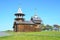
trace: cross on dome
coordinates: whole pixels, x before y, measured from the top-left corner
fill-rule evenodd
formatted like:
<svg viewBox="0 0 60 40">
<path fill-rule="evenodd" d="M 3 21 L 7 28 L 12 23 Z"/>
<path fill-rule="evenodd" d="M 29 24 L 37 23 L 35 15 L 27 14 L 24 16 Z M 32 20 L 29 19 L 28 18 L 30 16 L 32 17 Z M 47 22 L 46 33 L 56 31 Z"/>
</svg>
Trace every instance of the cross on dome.
<svg viewBox="0 0 60 40">
<path fill-rule="evenodd" d="M 38 17 L 36 9 L 35 10 L 34 16 L 32 16 L 32 20 L 41 20 L 40 17 Z"/>
<path fill-rule="evenodd" d="M 22 12 L 21 8 L 19 8 L 17 13 L 22 13 Z"/>
<path fill-rule="evenodd" d="M 36 7 L 35 10 L 35 12 L 34 17 L 37 18 L 38 18 L 37 11 Z"/>
</svg>

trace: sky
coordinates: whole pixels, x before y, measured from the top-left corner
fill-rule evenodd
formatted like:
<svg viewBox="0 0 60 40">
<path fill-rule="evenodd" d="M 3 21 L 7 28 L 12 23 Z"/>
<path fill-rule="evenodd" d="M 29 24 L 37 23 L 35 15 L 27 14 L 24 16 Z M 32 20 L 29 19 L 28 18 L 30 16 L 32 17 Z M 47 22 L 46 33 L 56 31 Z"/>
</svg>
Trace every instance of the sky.
<svg viewBox="0 0 60 40">
<path fill-rule="evenodd" d="M 26 15 L 23 17 L 27 20 L 30 20 L 31 16 L 33 16 L 35 12 L 35 9 L 37 9 L 37 14 L 41 19 L 43 24 L 48 25 L 46 24 L 52 25 L 56 24 L 60 25 L 60 0 L 0 0 L 0 31 L 11 30 L 13 30 L 13 25 L 15 16 L 13 15 L 16 13 L 17 13 L 19 6 L 21 8 L 23 13 Z"/>
</svg>

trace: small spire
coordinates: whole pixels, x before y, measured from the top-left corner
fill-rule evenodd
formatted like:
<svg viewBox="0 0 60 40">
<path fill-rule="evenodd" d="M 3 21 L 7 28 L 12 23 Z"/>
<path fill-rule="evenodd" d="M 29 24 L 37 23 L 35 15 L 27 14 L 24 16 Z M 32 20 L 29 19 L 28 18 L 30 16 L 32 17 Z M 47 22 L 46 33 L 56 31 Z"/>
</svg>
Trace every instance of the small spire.
<svg viewBox="0 0 60 40">
<path fill-rule="evenodd" d="M 19 8 L 17 13 L 22 13 L 22 12 L 21 8 Z"/>
</svg>

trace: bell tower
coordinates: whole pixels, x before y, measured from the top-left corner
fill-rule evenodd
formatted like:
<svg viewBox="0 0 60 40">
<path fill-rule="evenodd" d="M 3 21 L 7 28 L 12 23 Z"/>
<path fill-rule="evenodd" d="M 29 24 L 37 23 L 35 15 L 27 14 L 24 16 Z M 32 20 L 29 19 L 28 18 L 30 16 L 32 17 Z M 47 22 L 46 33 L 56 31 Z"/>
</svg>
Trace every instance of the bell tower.
<svg viewBox="0 0 60 40">
<path fill-rule="evenodd" d="M 23 17 L 24 16 L 25 16 L 25 13 L 24 15 L 22 11 L 21 8 L 19 8 L 17 12 L 18 13 L 13 14 L 16 16 L 13 26 L 14 31 L 17 32 L 18 31 L 18 27 L 19 27 L 17 23 L 20 22 L 18 23 L 23 22 L 25 21 Z"/>
<path fill-rule="evenodd" d="M 25 14 L 23 14 L 21 8 L 19 8 L 17 13 L 14 15 L 16 16 L 15 21 L 24 21 L 24 20 L 23 16 L 25 16 Z"/>
</svg>

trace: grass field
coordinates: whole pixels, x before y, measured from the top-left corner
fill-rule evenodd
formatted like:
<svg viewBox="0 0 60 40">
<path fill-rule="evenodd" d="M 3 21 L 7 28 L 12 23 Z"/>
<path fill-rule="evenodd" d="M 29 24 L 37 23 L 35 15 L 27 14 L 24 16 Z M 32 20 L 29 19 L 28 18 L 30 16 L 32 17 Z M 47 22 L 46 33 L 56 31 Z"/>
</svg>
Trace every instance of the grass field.
<svg viewBox="0 0 60 40">
<path fill-rule="evenodd" d="M 52 31 L 43 31 L 41 32 L 16 32 L 18 33 L 14 32 L 7 32 L 12 35 L 9 36 L 1 37 L 0 36 L 0 40 L 60 40 L 60 32 Z"/>
</svg>

